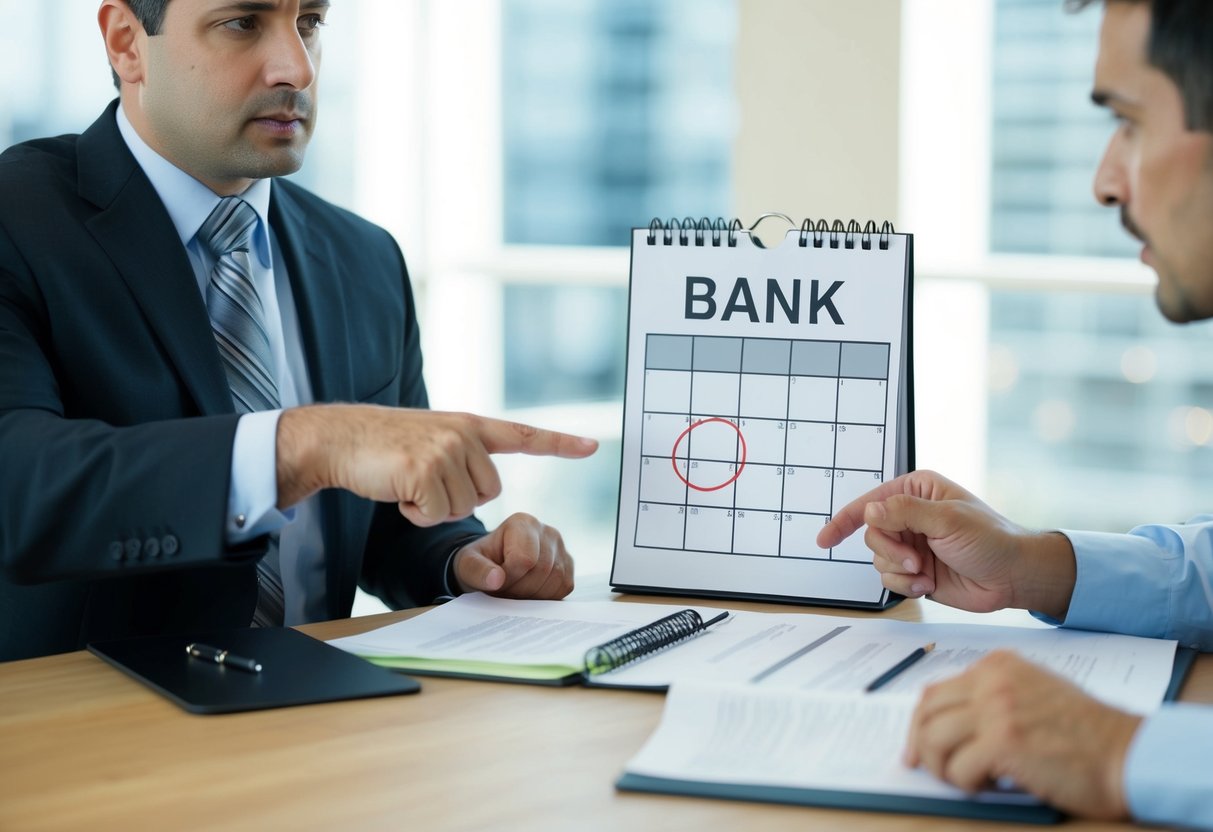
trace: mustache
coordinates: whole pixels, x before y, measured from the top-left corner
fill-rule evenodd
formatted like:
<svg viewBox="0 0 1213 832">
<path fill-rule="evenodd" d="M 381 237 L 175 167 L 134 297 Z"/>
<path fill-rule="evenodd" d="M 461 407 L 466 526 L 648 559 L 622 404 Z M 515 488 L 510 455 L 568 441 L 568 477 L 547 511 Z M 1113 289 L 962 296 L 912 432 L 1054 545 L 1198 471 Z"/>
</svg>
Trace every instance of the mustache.
<svg viewBox="0 0 1213 832">
<path fill-rule="evenodd" d="M 250 118 L 257 118 L 267 114 L 278 113 L 289 113 L 297 115 L 301 119 L 310 119 L 314 111 L 314 101 L 312 95 L 306 91 L 275 90 L 269 92 L 253 101 L 249 106 Z"/>
<path fill-rule="evenodd" d="M 1127 207 L 1122 205 L 1120 208 L 1120 221 L 1123 228 L 1133 237 L 1139 241 L 1148 245 L 1149 243 L 1141 229 L 1136 225 L 1127 212 Z"/>
</svg>

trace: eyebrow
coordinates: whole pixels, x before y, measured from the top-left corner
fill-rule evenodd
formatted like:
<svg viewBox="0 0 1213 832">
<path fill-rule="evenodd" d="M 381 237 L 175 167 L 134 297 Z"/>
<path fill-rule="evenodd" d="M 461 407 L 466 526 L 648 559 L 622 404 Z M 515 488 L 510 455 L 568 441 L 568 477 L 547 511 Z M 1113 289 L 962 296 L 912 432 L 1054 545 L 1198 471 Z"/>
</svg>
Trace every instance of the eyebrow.
<svg viewBox="0 0 1213 832">
<path fill-rule="evenodd" d="M 217 8 L 214 12 L 229 13 L 238 12 L 251 13 L 273 11 L 277 9 L 279 4 L 268 0 L 241 0 L 237 2 L 233 2 Z M 301 4 L 301 8 L 310 10 L 327 8 L 331 5 L 330 0 L 306 0 Z"/>
<path fill-rule="evenodd" d="M 1118 104 L 1122 106 L 1133 107 L 1137 106 L 1136 102 L 1132 101 L 1117 93 L 1099 89 L 1097 88 L 1091 92 L 1090 98 L 1095 105 L 1101 107 L 1108 107 Z"/>
</svg>

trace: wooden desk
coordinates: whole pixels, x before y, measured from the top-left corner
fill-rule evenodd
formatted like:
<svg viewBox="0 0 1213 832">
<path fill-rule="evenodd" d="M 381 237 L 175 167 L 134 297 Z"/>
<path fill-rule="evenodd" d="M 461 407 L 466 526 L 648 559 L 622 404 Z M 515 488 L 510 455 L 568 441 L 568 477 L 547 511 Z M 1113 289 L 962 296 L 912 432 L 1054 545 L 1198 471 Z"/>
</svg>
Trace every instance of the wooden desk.
<svg viewBox="0 0 1213 832">
<path fill-rule="evenodd" d="M 189 715 L 85 651 L 31 660 L 0 664 L 0 830 L 83 829 L 420 829 L 619 830 L 678 829 L 739 831 L 788 829 L 909 830 L 1017 829 L 1022 826 L 709 800 L 616 793 L 611 784 L 656 726 L 664 698 L 656 693 L 544 687 L 426 678 L 422 694 L 210 717 Z M 304 627 L 313 636 L 328 638 L 360 632 L 410 614 L 395 613 Z M 1201 656 L 1182 693 L 1184 700 L 1213 702 L 1213 656 Z M 914 621 L 973 619 L 929 602 L 907 601 L 885 615 Z M 574 596 L 589 599 L 609 597 L 601 581 Z M 999 623 L 1025 623 L 1024 614 L 1001 613 Z M 1118 825 L 1073 822 L 1074 829 L 1112 829 Z M 736 603 L 732 608 L 789 610 L 796 608 Z"/>
</svg>

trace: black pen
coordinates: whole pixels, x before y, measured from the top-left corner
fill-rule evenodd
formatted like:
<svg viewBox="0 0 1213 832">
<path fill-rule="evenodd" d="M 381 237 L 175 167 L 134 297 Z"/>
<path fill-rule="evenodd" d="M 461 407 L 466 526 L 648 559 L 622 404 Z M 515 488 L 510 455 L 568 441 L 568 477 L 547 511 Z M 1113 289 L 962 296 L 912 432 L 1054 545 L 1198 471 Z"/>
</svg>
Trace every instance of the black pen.
<svg viewBox="0 0 1213 832">
<path fill-rule="evenodd" d="M 729 611 L 725 611 L 700 625 L 701 629 L 705 629 L 716 623 L 717 623 L 729 617 Z"/>
<path fill-rule="evenodd" d="M 259 673 L 262 669 L 262 664 L 256 660 L 235 655 L 226 650 L 198 643 L 191 643 L 186 646 L 186 653 L 193 658 L 208 661 L 226 667 L 231 667 L 252 673 Z"/>
<path fill-rule="evenodd" d="M 935 643 L 933 642 L 915 650 L 888 670 L 876 678 L 865 688 L 865 692 L 872 692 L 884 686 L 935 648 Z"/>
</svg>

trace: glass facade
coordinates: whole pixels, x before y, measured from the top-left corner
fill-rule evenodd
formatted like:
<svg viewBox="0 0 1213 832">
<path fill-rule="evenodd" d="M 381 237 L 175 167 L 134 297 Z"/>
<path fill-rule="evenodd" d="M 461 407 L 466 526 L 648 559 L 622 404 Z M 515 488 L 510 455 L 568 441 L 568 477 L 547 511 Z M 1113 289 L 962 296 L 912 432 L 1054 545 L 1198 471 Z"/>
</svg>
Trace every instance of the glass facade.
<svg viewBox="0 0 1213 832">
<path fill-rule="evenodd" d="M 0 12 L 7 24 L 0 38 L 0 120 L 0 147 L 38 137 L 79 132 L 92 123 L 108 101 L 116 96 L 96 20 L 97 3 L 86 0 L 63 0 L 51 3 L 29 3 L 18 0 L 0 0 Z"/>
<path fill-rule="evenodd" d="M 505 372 L 504 395 L 505 407 L 527 407 L 552 404 L 617 400 L 623 393 L 627 319 L 627 291 L 621 287 L 593 286 L 564 286 L 509 284 L 504 289 L 504 318 L 508 333 L 504 347 Z"/>
<path fill-rule="evenodd" d="M 555 0 L 504 0 L 502 7 L 503 215 L 506 243 L 593 246 L 628 246 L 630 228 L 647 224 L 652 217 L 726 216 L 730 205 L 730 161 L 734 128 L 732 48 L 736 28 L 734 0 L 591 0 L 572 4 Z"/>
<path fill-rule="evenodd" d="M 1011 518 L 1031 525 L 1121 531 L 1141 522 L 1177 522 L 1213 508 L 1208 488 L 1213 484 L 1213 371 L 1206 357 L 1213 351 L 1213 329 L 1207 323 L 1179 327 L 1164 320 L 1149 296 L 1002 292 L 991 295 L 988 484 L 991 501 Z"/>
</svg>

